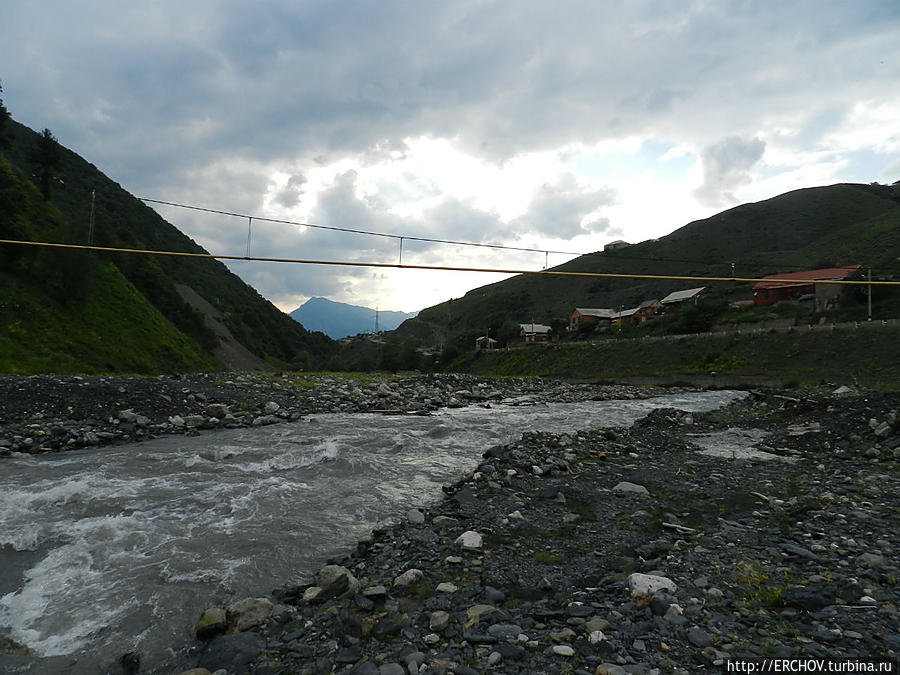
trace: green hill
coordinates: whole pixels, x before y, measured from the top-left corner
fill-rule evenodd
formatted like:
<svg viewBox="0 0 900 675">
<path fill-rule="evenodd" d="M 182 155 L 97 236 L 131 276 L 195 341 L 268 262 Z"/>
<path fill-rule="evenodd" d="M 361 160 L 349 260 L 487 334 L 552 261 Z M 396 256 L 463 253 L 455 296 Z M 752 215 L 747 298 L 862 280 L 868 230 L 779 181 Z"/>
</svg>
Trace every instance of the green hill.
<svg viewBox="0 0 900 675">
<path fill-rule="evenodd" d="M 777 273 L 844 265 L 864 265 L 878 278 L 900 276 L 900 185 L 840 184 L 793 191 L 762 202 L 742 205 L 703 220 L 692 222 L 667 236 L 616 250 L 588 254 L 552 269 L 567 272 L 754 278 Z M 401 335 L 413 335 L 425 344 L 445 344 L 460 350 L 471 350 L 472 340 L 491 326 L 494 331 L 518 323 L 534 321 L 551 325 L 567 320 L 575 307 L 633 308 L 645 300 L 659 299 L 673 291 L 699 286 L 701 282 L 666 280 L 617 279 L 523 275 L 472 290 L 463 297 L 426 309 L 398 329 Z M 749 300 L 752 296 L 752 284 L 729 282 L 710 284 L 712 300 Z M 880 318 L 900 316 L 900 293 L 893 290 L 876 292 L 875 311 Z"/>
<path fill-rule="evenodd" d="M 170 372 L 235 367 L 303 369 L 321 367 L 335 351 L 335 344 L 321 333 L 311 333 L 267 301 L 217 260 L 83 252 L 0 245 L 0 365 L 0 372 Z M 62 148 L 47 202 L 30 180 L 35 169 L 29 155 L 39 135 L 14 121 L 8 130 L 11 142 L 0 157 L 0 238 L 87 244 L 92 190 L 96 190 L 93 243 L 98 246 L 206 253 L 201 247 L 78 155 Z"/>
</svg>

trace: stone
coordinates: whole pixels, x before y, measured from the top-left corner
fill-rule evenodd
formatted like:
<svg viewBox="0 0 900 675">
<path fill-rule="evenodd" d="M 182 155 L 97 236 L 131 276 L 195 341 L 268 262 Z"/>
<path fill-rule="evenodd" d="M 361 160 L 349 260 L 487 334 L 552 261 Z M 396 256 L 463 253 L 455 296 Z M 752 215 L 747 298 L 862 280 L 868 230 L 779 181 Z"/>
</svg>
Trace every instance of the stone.
<svg viewBox="0 0 900 675">
<path fill-rule="evenodd" d="M 206 412 L 209 416 L 221 419 L 224 418 L 230 414 L 230 409 L 228 405 L 217 403 L 207 405 Z"/>
<path fill-rule="evenodd" d="M 523 631 L 520 626 L 513 624 L 494 624 L 488 628 L 488 634 L 501 639 L 516 639 Z"/>
<path fill-rule="evenodd" d="M 460 535 L 454 542 L 455 545 L 467 550 L 477 550 L 482 548 L 483 544 L 483 540 L 482 535 L 474 531 L 469 530 Z"/>
<path fill-rule="evenodd" d="M 452 594 L 458 591 L 459 589 L 457 586 L 449 582 L 442 582 L 436 586 L 435 591 L 441 593 L 445 593 Z"/>
<path fill-rule="evenodd" d="M 571 646 L 565 645 L 554 645 L 552 648 L 552 652 L 557 655 L 565 657 L 571 657 L 575 654 L 574 650 Z"/>
<path fill-rule="evenodd" d="M 418 569 L 412 568 L 395 577 L 392 584 L 396 587 L 405 587 L 418 582 L 424 577 L 424 572 Z"/>
<path fill-rule="evenodd" d="M 658 591 L 663 590 L 674 594 L 677 590 L 677 585 L 671 580 L 666 577 L 654 575 L 638 573 L 634 573 L 628 576 L 628 583 L 632 597 L 640 597 L 652 595 Z"/>
<path fill-rule="evenodd" d="M 273 401 L 268 401 L 264 406 L 263 411 L 265 415 L 272 415 L 278 412 L 282 408 L 278 403 Z"/>
<path fill-rule="evenodd" d="M 378 675 L 408 675 L 407 670 L 401 665 L 397 663 L 390 663 L 386 664 L 382 664 L 378 669 Z"/>
<path fill-rule="evenodd" d="M 856 558 L 856 563 L 861 566 L 869 568 L 880 567 L 886 564 L 886 559 L 880 554 L 869 552 L 864 552 Z"/>
<path fill-rule="evenodd" d="M 649 496 L 650 494 L 646 487 L 626 481 L 621 481 L 612 488 L 614 493 L 621 494 L 629 494 L 641 496 Z"/>
<path fill-rule="evenodd" d="M 488 604 L 495 605 L 502 605 L 506 599 L 506 594 L 502 591 L 490 586 L 485 587 L 484 598 Z"/>
<path fill-rule="evenodd" d="M 450 616 L 448 612 L 441 610 L 437 610 L 432 612 L 429 619 L 429 629 L 436 633 L 441 632 L 449 626 Z"/>
<path fill-rule="evenodd" d="M 320 569 L 316 576 L 316 585 L 320 587 L 325 588 L 331 585 L 341 577 L 346 577 L 348 584 L 348 592 L 356 592 L 359 587 L 359 582 L 349 569 L 343 566 L 337 565 L 326 565 Z"/>
<path fill-rule="evenodd" d="M 387 594 L 387 589 L 382 585 L 374 585 L 363 590 L 362 595 L 367 598 L 374 600 L 384 599 Z"/>
<path fill-rule="evenodd" d="M 435 527 L 440 528 L 444 528 L 453 526 L 457 524 L 458 520 L 454 518 L 445 516 L 437 516 L 432 519 L 432 523 Z"/>
<path fill-rule="evenodd" d="M 407 518 L 411 524 L 418 525 L 424 524 L 425 520 L 425 516 L 420 510 L 416 509 L 412 509 L 407 512 Z"/>
<path fill-rule="evenodd" d="M 628 671 L 618 665 L 610 663 L 602 663 L 595 669 L 594 675 L 629 675 Z"/>
<path fill-rule="evenodd" d="M 205 610 L 194 627 L 194 632 L 197 638 L 201 640 L 207 640 L 225 632 L 227 625 L 227 614 L 224 608 L 215 607 Z"/>
<path fill-rule="evenodd" d="M 712 640 L 707 632 L 700 628 L 695 626 L 688 631 L 688 640 L 694 645 L 702 649 L 712 645 Z"/>
<path fill-rule="evenodd" d="M 265 640 L 254 631 L 234 634 L 217 636 L 208 643 L 205 650 L 198 659 L 198 667 L 213 671 L 224 669 L 231 673 L 246 672 L 250 663 L 265 649 Z"/>
<path fill-rule="evenodd" d="M 588 639 L 590 644 L 596 645 L 603 641 L 607 639 L 606 635 L 602 631 L 598 630 L 594 630 L 589 633 Z"/>
<path fill-rule="evenodd" d="M 312 586 L 305 589 L 302 598 L 303 602 L 307 603 L 311 603 L 315 601 L 322 592 L 323 588 L 316 586 Z"/>
<path fill-rule="evenodd" d="M 262 624 L 273 615 L 273 604 L 268 598 L 245 598 L 229 606 L 227 612 L 228 622 L 240 632 L 245 631 Z"/>
<path fill-rule="evenodd" d="M 467 617 L 469 621 L 473 623 L 478 621 L 483 615 L 496 611 L 496 606 L 480 604 L 467 608 Z"/>
</svg>

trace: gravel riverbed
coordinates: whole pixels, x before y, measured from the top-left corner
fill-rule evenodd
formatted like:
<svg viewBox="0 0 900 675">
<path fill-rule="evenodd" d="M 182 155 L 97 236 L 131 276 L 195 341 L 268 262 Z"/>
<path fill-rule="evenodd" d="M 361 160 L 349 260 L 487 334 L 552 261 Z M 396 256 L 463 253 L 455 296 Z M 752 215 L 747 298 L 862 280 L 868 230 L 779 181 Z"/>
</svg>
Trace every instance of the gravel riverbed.
<svg viewBox="0 0 900 675">
<path fill-rule="evenodd" d="M 268 597 L 240 599 L 229 607 L 211 608 L 197 621 L 192 673 L 349 673 L 391 675 L 422 673 L 668 673 L 721 672 L 728 658 L 896 658 L 900 649 L 900 470 L 900 393 L 824 387 L 817 390 L 753 391 L 742 401 L 706 414 L 660 409 L 632 426 L 561 434 L 529 433 L 512 444 L 488 448 L 476 472 L 444 490 L 447 496 L 431 509 L 408 512 L 399 524 L 374 532 L 321 570 L 313 584 L 278 588 Z M 649 390 L 536 380 L 481 380 L 460 375 L 389 380 L 229 374 L 175 378 L 0 378 L 0 453 L 39 452 L 138 439 L 162 433 L 196 433 L 199 429 L 288 421 L 310 412 L 379 410 L 423 412 L 447 405 L 490 405 L 493 400 L 570 400 L 648 396 Z M 125 656 L 110 672 L 141 672 L 137 657 Z"/>
</svg>

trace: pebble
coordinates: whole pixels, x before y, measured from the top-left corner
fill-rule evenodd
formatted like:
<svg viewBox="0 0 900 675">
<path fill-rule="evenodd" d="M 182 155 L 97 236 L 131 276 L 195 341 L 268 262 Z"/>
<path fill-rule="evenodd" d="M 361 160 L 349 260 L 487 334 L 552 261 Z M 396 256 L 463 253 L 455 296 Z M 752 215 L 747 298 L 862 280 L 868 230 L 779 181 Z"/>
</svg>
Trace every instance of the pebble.
<svg viewBox="0 0 900 675">
<path fill-rule="evenodd" d="M 267 616 L 241 633 L 219 635 L 198 647 L 197 666 L 240 672 L 254 658 L 259 671 L 384 673 L 565 672 L 605 675 L 707 672 L 730 657 L 849 658 L 872 654 L 896 655 L 900 647 L 896 631 L 900 593 L 896 584 L 900 529 L 896 526 L 900 483 L 892 453 L 900 399 L 895 393 L 846 391 L 832 397 L 833 386 L 823 392 L 753 393 L 744 401 L 719 411 L 686 414 L 656 409 L 632 427 L 553 434 L 534 431 L 487 451 L 478 472 L 445 487 L 447 500 L 416 510 L 333 561 L 342 570 L 316 579 L 316 585 L 274 593 Z M 186 433 L 191 414 L 243 427 L 269 414 L 282 423 L 322 403 L 301 403 L 287 376 L 283 390 L 252 375 L 227 376 L 264 387 L 246 411 L 233 398 L 216 396 L 219 377 L 187 379 L 163 391 L 172 401 L 156 411 L 117 393 L 115 402 L 96 425 L 57 425 L 66 431 L 59 439 L 109 432 L 106 442 L 118 442 L 121 424 L 134 425 L 129 434 Z M 425 401 L 485 402 L 530 388 L 532 396 L 587 397 L 593 388 L 542 382 L 481 381 L 476 377 L 434 377 L 358 385 L 359 399 L 327 404 L 350 411 Z M 699 455 L 695 437 L 731 428 L 764 429 L 766 446 L 798 458 L 795 464 Z M 51 443 L 50 422 L 29 422 L 8 414 L 0 430 L 0 453 L 24 452 Z M 61 378 L 69 387 L 116 386 L 116 378 Z M 346 593 L 321 600 L 323 592 L 342 580 Z M 348 386 L 322 383 L 313 398 Z M 189 400 L 181 389 L 207 396 Z"/>
</svg>

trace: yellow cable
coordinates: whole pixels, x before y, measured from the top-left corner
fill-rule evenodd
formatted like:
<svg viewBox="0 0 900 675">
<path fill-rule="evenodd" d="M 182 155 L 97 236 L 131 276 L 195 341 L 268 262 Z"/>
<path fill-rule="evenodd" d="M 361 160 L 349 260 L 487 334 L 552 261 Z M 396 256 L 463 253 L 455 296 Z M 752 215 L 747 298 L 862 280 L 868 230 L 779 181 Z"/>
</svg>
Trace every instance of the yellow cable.
<svg viewBox="0 0 900 675">
<path fill-rule="evenodd" d="M 877 286 L 900 286 L 900 281 L 803 280 L 793 279 L 726 277 L 678 276 L 670 275 L 634 274 L 583 272 L 569 272 L 549 270 L 527 270 L 418 265 L 383 263 L 295 259 L 224 255 L 215 255 L 207 253 L 195 253 L 133 249 L 0 239 L 0 244 L 6 244 L 93 251 L 111 253 L 125 253 L 210 259 L 340 266 L 469 272 L 530 275 L 625 279 L 668 280 L 710 282 L 735 282 L 748 283 L 771 282 L 803 284 Z"/>
</svg>

